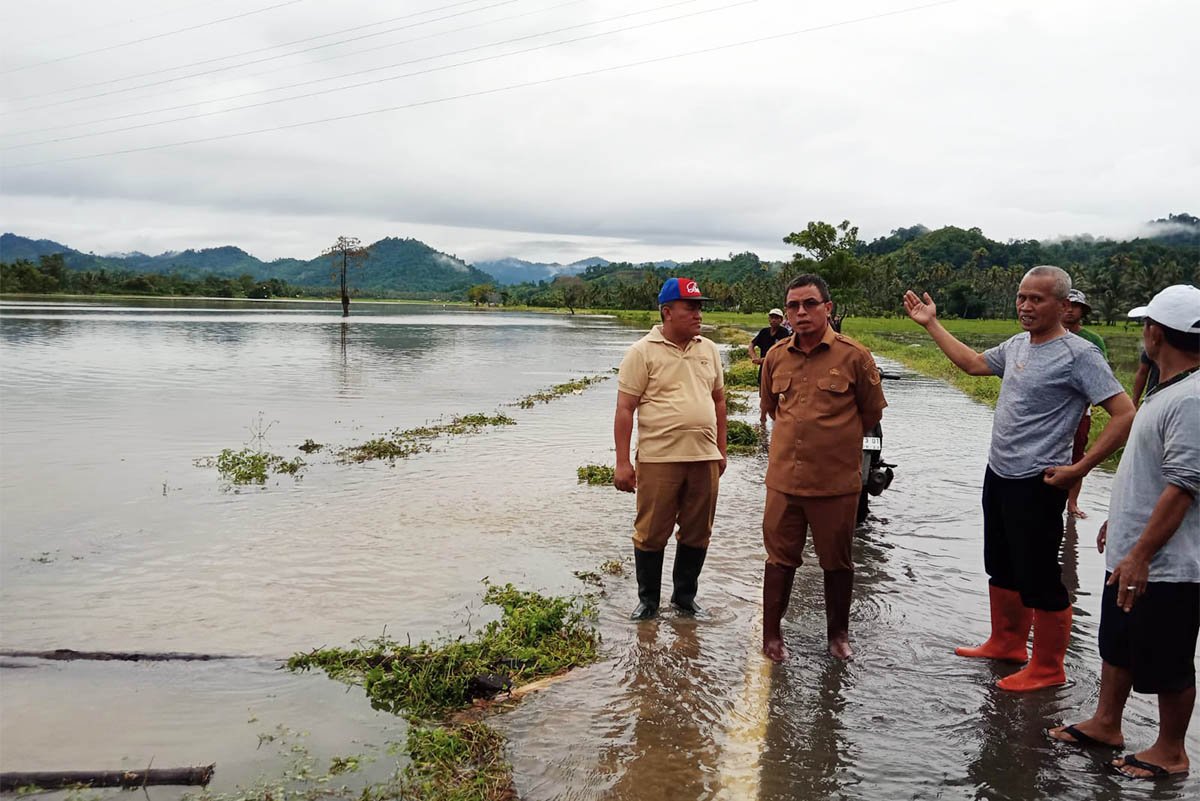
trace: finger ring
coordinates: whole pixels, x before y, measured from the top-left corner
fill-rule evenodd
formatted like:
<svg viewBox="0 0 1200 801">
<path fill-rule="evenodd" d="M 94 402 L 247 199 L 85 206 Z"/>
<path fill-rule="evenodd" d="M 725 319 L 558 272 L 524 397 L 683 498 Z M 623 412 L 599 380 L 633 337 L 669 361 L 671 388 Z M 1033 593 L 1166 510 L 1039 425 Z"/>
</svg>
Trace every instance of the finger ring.
<svg viewBox="0 0 1200 801">
<path fill-rule="evenodd" d="M 1134 591 L 1136 590 L 1136 586 L 1131 585 L 1126 587 L 1127 592 L 1128 591 Z"/>
</svg>

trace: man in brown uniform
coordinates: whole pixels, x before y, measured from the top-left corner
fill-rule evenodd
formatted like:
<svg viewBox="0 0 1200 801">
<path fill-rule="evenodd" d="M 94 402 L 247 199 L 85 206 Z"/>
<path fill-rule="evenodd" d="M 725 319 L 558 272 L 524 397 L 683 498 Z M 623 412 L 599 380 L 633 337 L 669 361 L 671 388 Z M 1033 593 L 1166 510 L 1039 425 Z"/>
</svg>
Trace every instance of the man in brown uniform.
<svg viewBox="0 0 1200 801">
<path fill-rule="evenodd" d="M 760 390 L 762 406 L 775 421 L 766 479 L 767 495 L 762 528 L 768 556 L 764 571 L 763 654 L 780 663 L 788 656 L 781 634 L 781 621 L 789 601 L 796 569 L 801 563 L 807 528 L 811 530 L 824 581 L 829 653 L 842 660 L 851 658 L 848 630 L 853 583 L 852 541 L 860 491 L 862 436 L 881 420 L 885 402 L 878 369 L 868 348 L 833 330 L 828 321 L 833 307 L 828 288 L 822 277 L 810 274 L 796 277 L 788 286 L 785 306 L 794 334 L 771 349 L 763 363 Z"/>
<path fill-rule="evenodd" d="M 678 523 L 671 603 L 684 614 L 698 614 L 695 596 L 714 521 L 719 479 L 726 467 L 726 408 L 721 357 L 715 343 L 700 336 L 702 294 L 695 281 L 685 278 L 668 278 L 658 296 L 662 322 L 629 349 L 619 368 L 617 405 L 614 422 L 616 461 L 614 484 L 619 491 L 636 492 L 636 515 L 633 538 L 639 602 L 630 619 L 645 620 L 657 616 L 665 547 Z M 635 411 L 639 430 L 635 465 L 629 456 Z"/>
</svg>

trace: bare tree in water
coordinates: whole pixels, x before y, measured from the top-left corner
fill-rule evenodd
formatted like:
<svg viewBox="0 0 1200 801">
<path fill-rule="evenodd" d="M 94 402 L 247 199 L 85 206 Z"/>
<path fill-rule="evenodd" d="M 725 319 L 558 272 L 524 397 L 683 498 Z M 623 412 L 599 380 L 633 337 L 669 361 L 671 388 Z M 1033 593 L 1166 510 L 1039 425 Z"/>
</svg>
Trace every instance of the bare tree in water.
<svg viewBox="0 0 1200 801">
<path fill-rule="evenodd" d="M 340 294 L 343 311 L 343 317 L 348 317 L 350 302 L 348 280 L 348 271 L 350 267 L 361 267 L 369 256 L 369 251 L 361 245 L 361 241 L 355 237 L 339 236 L 335 244 L 325 250 L 322 255 L 330 256 L 333 266 L 333 278 L 340 278 Z"/>
</svg>

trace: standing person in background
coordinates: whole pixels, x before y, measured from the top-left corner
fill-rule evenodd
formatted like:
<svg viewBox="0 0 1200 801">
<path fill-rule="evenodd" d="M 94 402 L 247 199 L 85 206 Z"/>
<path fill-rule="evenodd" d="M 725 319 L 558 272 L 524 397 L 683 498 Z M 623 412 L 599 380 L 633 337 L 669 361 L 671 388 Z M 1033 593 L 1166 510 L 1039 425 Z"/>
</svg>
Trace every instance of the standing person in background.
<svg viewBox="0 0 1200 801">
<path fill-rule="evenodd" d="M 958 656 L 1026 662 L 1030 627 L 1034 634 L 1033 656 L 1025 668 L 997 682 L 1001 690 L 1026 691 L 1065 684 L 1064 659 L 1070 635 L 1072 610 L 1059 563 L 1067 489 L 1125 442 L 1136 409 L 1096 347 L 1068 333 L 1061 323 L 1071 285 L 1071 277 L 1058 267 L 1043 265 L 1029 269 L 1019 285 L 1015 308 L 1023 332 L 980 354 L 951 335 L 936 318 L 936 305 L 926 292 L 921 300 L 910 289 L 904 296 L 905 309 L 956 366 L 972 376 L 996 375 L 1002 378 L 983 485 L 984 561 L 989 580 L 991 635 L 982 646 L 956 648 Z M 1079 461 L 1069 466 L 1073 435 L 1086 406 L 1099 404 L 1112 416 L 1103 433 Z"/>
<path fill-rule="evenodd" d="M 1083 292 L 1072 288 L 1068 294 L 1068 306 L 1063 315 L 1063 324 L 1067 331 L 1083 338 L 1097 346 L 1107 361 L 1107 349 L 1103 338 L 1082 326 L 1083 322 L 1092 311 Z M 1086 449 L 1092 421 L 1091 406 L 1084 412 L 1074 436 L 1072 455 L 1072 463 L 1079 461 Z M 1069 489 L 1067 504 L 1067 515 L 1085 520 L 1087 516 L 1078 505 L 1078 499 L 1082 485 L 1082 478 Z"/>
<path fill-rule="evenodd" d="M 669 277 L 658 293 L 661 322 L 628 350 L 619 368 L 617 405 L 614 422 L 616 457 L 614 485 L 620 491 L 636 492 L 636 514 L 633 539 L 639 602 L 630 619 L 647 620 L 658 615 L 665 546 L 678 525 L 671 603 L 684 614 L 700 613 L 695 598 L 714 522 L 719 480 L 726 467 L 726 409 L 721 356 L 714 342 L 701 336 L 701 303 L 705 300 L 695 280 Z M 638 427 L 636 466 L 631 457 L 631 442 L 635 413 Z"/>
<path fill-rule="evenodd" d="M 748 350 L 753 363 L 759 366 L 758 375 L 761 384 L 762 363 L 768 351 L 778 342 L 790 336 L 792 332 L 784 326 L 784 313 L 778 308 L 772 308 L 768 313 L 769 326 L 761 329 L 748 346 Z M 767 415 L 760 405 L 760 425 L 765 424 Z M 756 348 L 760 355 L 755 354 Z"/>
<path fill-rule="evenodd" d="M 848 630 L 853 590 L 852 543 L 861 486 L 862 435 L 880 422 L 885 405 L 880 375 L 871 352 L 861 344 L 833 330 L 829 319 L 833 306 L 827 284 L 819 275 L 798 275 L 788 286 L 785 304 L 794 335 L 770 351 L 763 363 L 760 390 L 761 407 L 776 421 L 770 444 L 763 529 L 767 560 L 764 568 L 763 654 L 777 663 L 787 658 L 780 625 L 789 602 L 796 570 L 802 563 L 806 534 L 809 530 L 823 575 L 829 653 L 842 661 L 851 658 Z"/>
<path fill-rule="evenodd" d="M 1139 358 L 1139 365 L 1134 378 L 1132 398 L 1135 405 L 1139 405 L 1144 394 L 1152 391 L 1159 381 L 1159 368 L 1143 347 L 1140 351 Z"/>
<path fill-rule="evenodd" d="M 1151 748 L 1113 760 L 1110 767 L 1128 778 L 1153 780 L 1187 773 L 1186 734 L 1195 704 L 1195 655 L 1200 623 L 1200 486 L 1200 289 L 1180 284 L 1160 291 L 1149 303 L 1128 313 L 1143 321 L 1143 346 L 1160 368 L 1162 381 L 1144 397 L 1113 483 L 1109 519 L 1101 528 L 1096 544 L 1102 553 L 1107 549 L 1099 634 L 1102 663 L 1098 705 L 1093 716 L 1082 723 L 1050 729 L 1050 737 L 1077 746 L 1123 748 L 1122 718 L 1130 691 L 1158 695 L 1159 733 Z"/>
</svg>

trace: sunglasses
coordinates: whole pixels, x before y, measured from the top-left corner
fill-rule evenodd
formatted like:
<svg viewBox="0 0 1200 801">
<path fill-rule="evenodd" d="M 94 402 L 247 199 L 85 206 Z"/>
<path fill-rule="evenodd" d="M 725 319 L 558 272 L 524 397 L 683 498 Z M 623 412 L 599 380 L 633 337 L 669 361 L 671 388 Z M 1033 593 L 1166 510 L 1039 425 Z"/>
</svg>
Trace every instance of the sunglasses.
<svg viewBox="0 0 1200 801">
<path fill-rule="evenodd" d="M 799 310 L 801 306 L 807 311 L 812 311 L 826 303 L 826 301 L 811 298 L 803 301 L 799 301 L 795 300 L 786 302 L 785 307 L 790 310 Z"/>
</svg>

